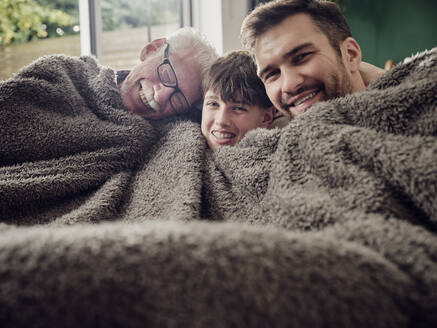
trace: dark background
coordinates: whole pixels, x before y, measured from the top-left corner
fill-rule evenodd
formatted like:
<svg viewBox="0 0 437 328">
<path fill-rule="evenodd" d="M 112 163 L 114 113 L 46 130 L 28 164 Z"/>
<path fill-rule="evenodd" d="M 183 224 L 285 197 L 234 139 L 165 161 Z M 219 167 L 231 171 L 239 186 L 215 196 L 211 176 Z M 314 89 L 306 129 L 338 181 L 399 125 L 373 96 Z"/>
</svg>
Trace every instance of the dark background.
<svg viewBox="0 0 437 328">
<path fill-rule="evenodd" d="M 340 0 L 338 1 L 351 28 L 354 37 L 360 45 L 363 55 L 363 60 L 384 68 L 386 60 L 390 59 L 399 62 L 417 52 L 432 48 L 437 46 L 437 0 Z M 252 8 L 259 3 L 268 1 L 252 0 Z"/>
</svg>

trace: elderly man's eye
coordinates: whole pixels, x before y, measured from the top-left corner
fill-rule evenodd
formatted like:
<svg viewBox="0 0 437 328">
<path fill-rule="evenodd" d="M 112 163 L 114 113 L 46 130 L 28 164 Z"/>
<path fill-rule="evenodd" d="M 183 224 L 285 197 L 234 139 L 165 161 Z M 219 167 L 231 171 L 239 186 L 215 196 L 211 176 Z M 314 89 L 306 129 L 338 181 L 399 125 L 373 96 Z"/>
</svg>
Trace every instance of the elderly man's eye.
<svg viewBox="0 0 437 328">
<path fill-rule="evenodd" d="M 169 70 L 162 70 L 161 73 L 161 78 L 163 81 L 164 82 L 168 82 L 172 79 L 170 79 L 170 75 L 168 71 Z"/>
</svg>

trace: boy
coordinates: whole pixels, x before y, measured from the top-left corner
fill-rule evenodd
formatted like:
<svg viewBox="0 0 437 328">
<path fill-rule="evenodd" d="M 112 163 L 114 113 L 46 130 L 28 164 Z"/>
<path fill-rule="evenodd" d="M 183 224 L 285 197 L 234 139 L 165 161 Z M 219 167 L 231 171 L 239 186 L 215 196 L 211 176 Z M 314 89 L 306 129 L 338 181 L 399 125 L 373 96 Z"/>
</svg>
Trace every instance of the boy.
<svg viewBox="0 0 437 328">
<path fill-rule="evenodd" d="M 211 150 L 215 151 L 218 147 L 226 145 L 233 146 L 239 142 L 248 131 L 260 127 L 268 127 L 274 118 L 275 110 L 266 93 L 264 85 L 257 75 L 255 62 L 247 51 L 238 50 L 230 52 L 217 60 L 206 73 L 203 82 L 204 102 L 202 112 L 201 130 Z"/>
</svg>

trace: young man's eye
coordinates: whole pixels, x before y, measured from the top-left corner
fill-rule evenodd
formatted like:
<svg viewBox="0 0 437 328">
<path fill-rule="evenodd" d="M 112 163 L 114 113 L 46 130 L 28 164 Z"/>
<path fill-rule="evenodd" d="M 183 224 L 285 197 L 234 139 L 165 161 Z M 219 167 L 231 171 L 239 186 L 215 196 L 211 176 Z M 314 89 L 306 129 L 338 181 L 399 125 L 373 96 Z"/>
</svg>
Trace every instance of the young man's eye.
<svg viewBox="0 0 437 328">
<path fill-rule="evenodd" d="M 310 57 L 309 56 L 314 52 L 304 52 L 306 53 L 302 53 L 294 57 L 293 61 L 296 63 L 298 63 L 302 62 L 306 59 Z"/>
<path fill-rule="evenodd" d="M 264 79 L 264 81 L 267 81 L 272 79 L 279 74 L 279 70 L 273 70 L 265 74 Z"/>
<path fill-rule="evenodd" d="M 247 112 L 247 109 L 243 107 L 237 106 L 233 108 L 234 111 L 241 112 Z"/>
</svg>

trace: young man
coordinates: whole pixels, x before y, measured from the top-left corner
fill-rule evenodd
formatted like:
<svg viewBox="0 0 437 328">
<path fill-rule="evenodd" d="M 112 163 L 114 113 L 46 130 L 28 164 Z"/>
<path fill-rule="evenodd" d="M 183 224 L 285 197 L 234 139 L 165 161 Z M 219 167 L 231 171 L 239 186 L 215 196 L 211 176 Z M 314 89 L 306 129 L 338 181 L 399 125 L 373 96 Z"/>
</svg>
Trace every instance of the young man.
<svg viewBox="0 0 437 328">
<path fill-rule="evenodd" d="M 266 127 L 272 122 L 275 110 L 267 95 L 263 84 L 259 79 L 256 73 L 256 66 L 248 51 L 233 51 L 216 61 L 207 72 L 203 80 L 204 100 L 202 115 L 201 129 L 210 149 L 214 151 L 219 147 L 227 145 L 233 146 L 239 142 L 248 131 L 260 127 Z"/>
<path fill-rule="evenodd" d="M 356 40 L 352 37 L 350 29 L 339 7 L 334 2 L 311 0 L 277 0 L 259 6 L 244 20 L 241 31 L 241 38 L 244 45 L 254 53 L 258 69 L 258 74 L 264 83 L 269 97 L 274 105 L 283 112 L 294 117 L 304 112 L 316 102 L 344 96 L 349 93 L 363 91 L 368 82 L 360 72 L 361 56 L 361 50 Z M 366 73 L 371 75 L 370 80 L 379 75 L 384 71 L 366 64 Z"/>
</svg>

